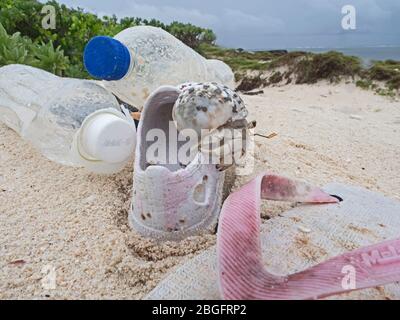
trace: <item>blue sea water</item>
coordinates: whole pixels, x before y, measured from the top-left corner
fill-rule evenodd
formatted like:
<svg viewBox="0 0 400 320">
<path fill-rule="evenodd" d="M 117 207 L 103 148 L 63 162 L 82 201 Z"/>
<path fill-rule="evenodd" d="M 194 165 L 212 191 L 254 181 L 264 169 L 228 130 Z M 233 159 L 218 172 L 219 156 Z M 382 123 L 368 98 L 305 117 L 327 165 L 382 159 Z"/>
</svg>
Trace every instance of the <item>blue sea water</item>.
<svg viewBox="0 0 400 320">
<path fill-rule="evenodd" d="M 400 61 L 400 46 L 382 46 L 380 47 L 370 47 L 348 48 L 298 48 L 288 49 L 288 51 L 305 51 L 317 53 L 321 53 L 331 51 L 338 51 L 343 53 L 346 55 L 357 56 L 363 60 L 364 64 L 369 65 L 372 61 L 377 60 L 388 60 L 388 59 Z"/>
</svg>

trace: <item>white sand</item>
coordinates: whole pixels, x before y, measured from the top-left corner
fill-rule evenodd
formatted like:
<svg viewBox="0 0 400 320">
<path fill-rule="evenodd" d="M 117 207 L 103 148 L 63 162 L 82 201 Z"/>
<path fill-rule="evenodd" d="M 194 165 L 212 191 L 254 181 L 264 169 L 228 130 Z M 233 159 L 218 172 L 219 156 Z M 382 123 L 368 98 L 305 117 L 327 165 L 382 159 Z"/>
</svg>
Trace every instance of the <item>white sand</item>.
<svg viewBox="0 0 400 320">
<path fill-rule="evenodd" d="M 134 234 L 127 225 L 127 212 L 132 184 L 132 164 L 119 174 L 108 176 L 90 174 L 81 169 L 64 167 L 47 160 L 4 125 L 0 126 L 0 298 L 72 299 L 77 298 L 141 298 L 159 282 L 174 267 L 215 243 L 215 235 L 192 238 L 182 242 L 157 245 Z M 314 86 L 290 86 L 266 88 L 261 96 L 244 96 L 251 114 L 249 118 L 258 120 L 257 132 L 266 136 L 274 132 L 278 135 L 270 139 L 256 137 L 257 148 L 255 170 L 251 175 L 264 171 L 273 171 L 287 176 L 300 178 L 319 185 L 334 181 L 359 185 L 400 200 L 400 103 L 357 88 L 351 84 L 332 86 L 322 83 Z M 263 218 L 277 215 L 291 205 L 267 202 L 263 206 Z M 56 289 L 48 289 L 42 285 L 46 267 L 55 268 Z M 238 178 L 236 187 L 251 178 L 247 176 Z"/>
</svg>

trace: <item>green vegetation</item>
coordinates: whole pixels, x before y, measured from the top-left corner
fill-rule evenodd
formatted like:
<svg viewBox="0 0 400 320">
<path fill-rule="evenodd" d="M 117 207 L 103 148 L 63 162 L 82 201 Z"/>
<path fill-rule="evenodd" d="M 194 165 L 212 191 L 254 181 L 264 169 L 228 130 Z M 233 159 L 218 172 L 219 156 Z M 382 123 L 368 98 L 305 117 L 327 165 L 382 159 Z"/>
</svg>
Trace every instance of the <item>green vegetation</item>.
<svg viewBox="0 0 400 320">
<path fill-rule="evenodd" d="M 242 78 L 239 85 L 236 89 L 240 91 L 248 91 L 268 85 L 268 82 L 264 79 L 262 77 L 262 73 L 257 73 L 257 75 L 250 76 L 246 76 L 242 77 Z"/>
<path fill-rule="evenodd" d="M 374 83 L 370 80 L 360 80 L 356 81 L 356 86 L 361 88 L 365 90 L 368 90 L 372 88 L 373 84 Z"/>
<path fill-rule="evenodd" d="M 394 90 L 389 88 L 379 88 L 375 90 L 377 94 L 378 94 L 382 96 L 386 96 L 392 98 L 396 96 L 396 94 Z"/>
<path fill-rule="evenodd" d="M 174 22 L 168 25 L 154 19 L 149 20 L 133 17 L 118 19 L 114 16 L 99 17 L 80 9 L 71 9 L 52 0 L 46 3 L 55 7 L 56 14 L 56 30 L 46 30 L 41 26 L 44 15 L 40 13 L 44 5 L 36 0 L 0 0 L 0 66 L 13 63 L 27 64 L 43 69 L 58 75 L 79 78 L 89 78 L 83 66 L 82 57 L 84 47 L 91 38 L 97 35 L 106 35 L 113 36 L 125 28 L 141 25 L 148 25 L 163 28 L 205 57 L 224 61 L 231 67 L 240 83 L 238 89 L 245 91 L 264 86 L 285 83 L 314 83 L 321 80 L 336 82 L 343 78 L 357 79 L 356 85 L 361 88 L 374 90 L 379 94 L 391 96 L 393 92 L 400 89 L 400 62 L 391 60 L 374 62 L 370 68 L 363 68 L 360 60 L 356 57 L 346 56 L 338 52 L 330 52 L 318 54 L 305 52 L 265 51 L 250 52 L 242 49 L 227 49 L 215 45 L 216 37 L 212 30 L 178 22 Z M 377 84 L 384 82 L 384 87 Z"/>
<path fill-rule="evenodd" d="M 340 52 L 330 52 L 319 54 L 307 54 L 306 58 L 299 61 L 294 67 L 294 71 L 297 75 L 296 83 L 300 84 L 303 83 L 315 83 L 320 80 L 325 79 L 329 80 L 331 82 L 335 82 L 339 81 L 341 77 L 347 77 L 345 76 L 353 77 L 361 71 L 361 61 L 356 57 L 346 56 Z"/>
<path fill-rule="evenodd" d="M 400 61 L 387 60 L 385 61 L 376 61 L 370 69 L 365 72 L 365 77 L 370 80 L 383 81 L 387 83 L 388 89 L 393 90 L 400 90 Z"/>
<path fill-rule="evenodd" d="M 362 71 L 361 62 L 357 57 L 346 56 L 343 54 L 335 51 L 320 54 L 316 54 L 304 52 L 277 52 L 261 51 L 252 53 L 248 52 L 230 49 L 224 49 L 219 47 L 207 45 L 200 45 L 199 52 L 208 58 L 213 58 L 220 59 L 227 63 L 235 72 L 240 74 L 242 71 L 253 70 L 266 71 L 284 67 L 289 70 L 284 74 L 280 73 L 274 73 L 268 83 L 275 84 L 285 79 L 289 79 L 290 75 L 295 75 L 297 84 L 306 83 L 314 83 L 323 79 L 327 79 L 332 82 L 337 82 L 341 77 L 348 76 L 353 77 Z M 239 75 L 239 79 L 244 78 Z"/>
<path fill-rule="evenodd" d="M 271 84 L 275 84 L 281 82 L 283 79 L 283 74 L 279 71 L 276 72 L 275 71 L 269 79 L 269 81 Z"/>
<path fill-rule="evenodd" d="M 298 51 L 294 52 L 274 52 L 266 51 L 248 52 L 241 49 L 226 49 L 214 45 L 202 44 L 198 48 L 198 52 L 207 58 L 220 59 L 229 65 L 235 73 L 236 79 L 242 81 L 238 88 L 239 90 L 250 90 L 259 87 L 281 83 L 283 80 L 287 84 L 293 81 L 297 84 L 310 84 L 315 83 L 321 80 L 327 80 L 331 82 L 337 82 L 343 78 L 349 77 L 354 79 L 359 78 L 356 83 L 359 88 L 375 90 L 378 94 L 391 95 L 391 91 L 396 90 L 400 90 L 400 62 L 391 60 L 374 62 L 374 64 L 368 69 L 363 68 L 359 58 L 351 56 L 347 56 L 339 52 L 334 51 L 318 54 L 307 52 Z M 381 81 L 385 83 L 386 89 L 377 90 L 378 86 L 374 81 Z M 270 72 L 271 74 L 267 82 L 261 75 L 262 72 Z M 287 69 L 284 72 L 277 70 L 279 68 Z M 254 73 L 249 73 L 249 71 L 259 71 Z"/>
<path fill-rule="evenodd" d="M 214 45 L 205 43 L 198 46 L 197 50 L 200 54 L 209 59 L 219 59 L 223 61 L 231 67 L 235 72 L 239 72 L 249 70 L 267 70 L 269 66 L 269 62 L 274 58 L 273 54 L 267 51 L 250 52 L 239 49 L 238 50 L 232 49 L 227 49 Z"/>
<path fill-rule="evenodd" d="M 17 32 L 12 35 L 8 35 L 6 31 L 0 23 L 0 66 L 4 65 L 17 63 L 18 64 L 25 64 L 37 67 L 61 76 L 69 67 L 69 61 L 68 57 L 65 57 L 63 52 L 60 47 L 54 48 L 53 42 L 50 40 L 47 44 L 35 42 L 32 42 L 29 38 L 23 37 Z"/>
<path fill-rule="evenodd" d="M 357 86 L 364 89 L 370 89 L 375 90 L 377 94 L 391 97 L 395 96 L 396 90 L 400 90 L 400 61 L 387 60 L 385 61 L 378 61 L 374 62 L 372 66 L 368 69 L 360 72 L 361 79 L 356 82 Z M 383 82 L 386 86 L 383 88 L 378 86 L 377 82 Z"/>
</svg>

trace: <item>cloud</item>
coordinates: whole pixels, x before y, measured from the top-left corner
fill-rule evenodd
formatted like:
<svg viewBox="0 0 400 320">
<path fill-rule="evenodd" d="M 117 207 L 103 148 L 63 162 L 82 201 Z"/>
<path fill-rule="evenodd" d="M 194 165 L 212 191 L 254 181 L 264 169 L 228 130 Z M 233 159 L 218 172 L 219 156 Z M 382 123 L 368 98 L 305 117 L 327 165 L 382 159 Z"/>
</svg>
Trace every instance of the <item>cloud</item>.
<svg viewBox="0 0 400 320">
<path fill-rule="evenodd" d="M 246 13 L 242 11 L 235 9 L 225 8 L 222 13 L 221 18 L 224 21 L 228 21 L 231 22 L 223 25 L 225 29 L 230 30 L 236 30 L 244 28 L 246 29 L 259 30 L 262 28 L 269 30 L 272 32 L 277 32 L 282 29 L 283 24 L 284 25 L 283 21 L 277 18 L 262 16 L 264 17 L 258 17 L 254 15 Z"/>
</svg>

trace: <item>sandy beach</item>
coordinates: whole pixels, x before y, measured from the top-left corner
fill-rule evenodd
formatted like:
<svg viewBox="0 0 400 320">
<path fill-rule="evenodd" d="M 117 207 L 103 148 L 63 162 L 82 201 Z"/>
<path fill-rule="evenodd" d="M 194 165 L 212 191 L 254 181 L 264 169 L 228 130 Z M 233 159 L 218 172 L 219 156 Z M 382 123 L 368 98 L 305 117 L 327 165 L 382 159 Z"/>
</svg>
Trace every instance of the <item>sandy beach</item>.
<svg viewBox="0 0 400 320">
<path fill-rule="evenodd" d="M 65 167 L 48 161 L 10 129 L 0 123 L 0 299 L 140 299 L 176 267 L 216 242 L 215 235 L 194 237 L 178 243 L 157 244 L 134 233 L 126 223 L 132 188 L 132 163 L 119 173 L 111 176 L 101 176 L 89 173 L 82 169 Z M 257 120 L 256 133 L 266 136 L 277 134 L 271 138 L 256 136 L 255 168 L 251 175 L 238 177 L 234 189 L 241 185 L 260 172 L 270 171 L 305 180 L 320 186 L 333 181 L 357 185 L 400 200 L 400 102 L 344 83 L 336 85 L 321 82 L 315 85 L 292 85 L 265 88 L 263 94 L 243 97 L 250 112 L 249 120 Z M 290 208 L 291 204 L 263 202 L 262 219 L 269 219 Z M 54 271 L 56 287 L 51 289 L 44 285 L 50 269 Z"/>
</svg>

